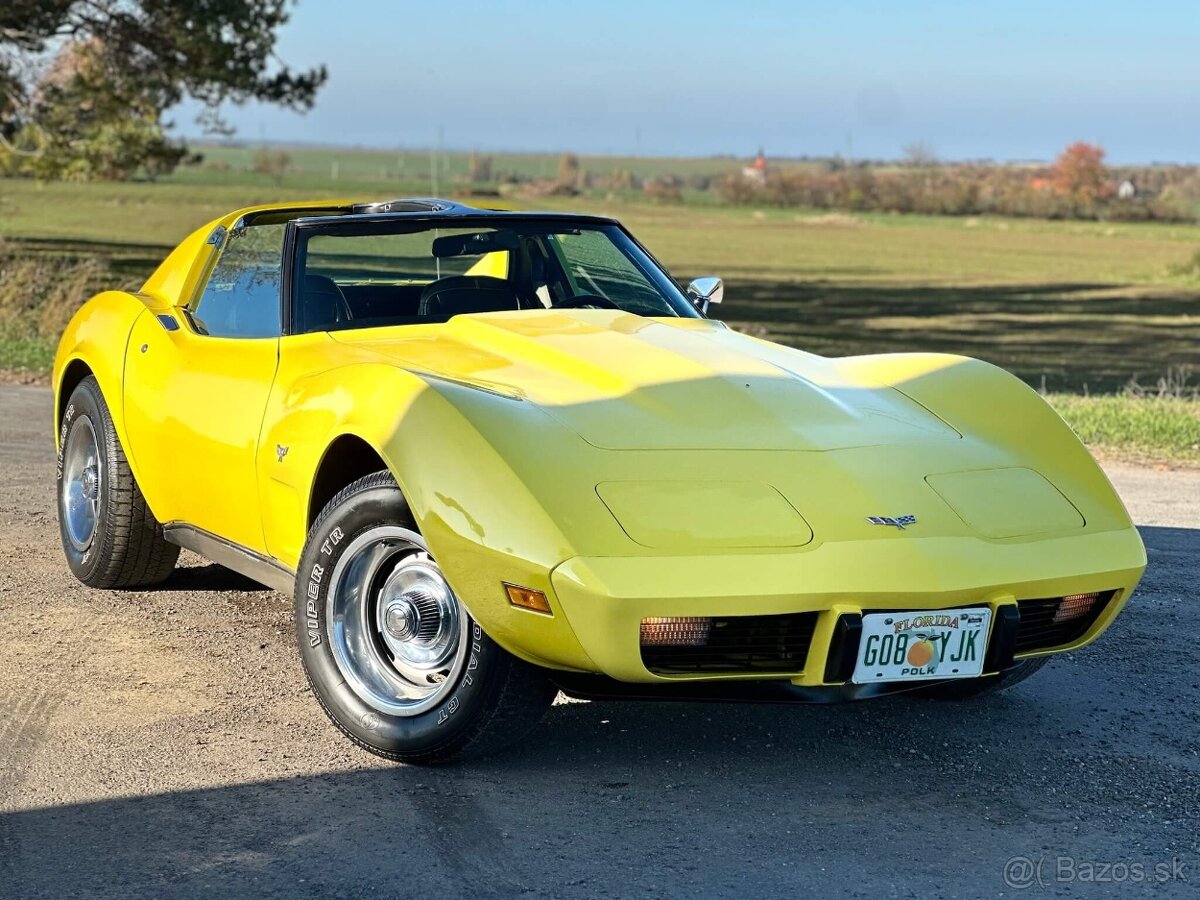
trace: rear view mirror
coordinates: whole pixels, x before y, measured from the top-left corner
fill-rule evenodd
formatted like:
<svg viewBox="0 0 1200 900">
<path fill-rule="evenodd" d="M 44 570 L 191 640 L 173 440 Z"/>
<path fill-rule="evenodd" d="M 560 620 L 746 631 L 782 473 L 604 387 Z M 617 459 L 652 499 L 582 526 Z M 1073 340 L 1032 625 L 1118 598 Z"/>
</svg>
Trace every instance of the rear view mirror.
<svg viewBox="0 0 1200 900">
<path fill-rule="evenodd" d="M 695 279 L 688 285 L 687 294 L 694 306 L 703 314 L 707 315 L 710 304 L 718 304 L 722 302 L 724 286 L 722 278 L 714 276 L 703 276 Z"/>
<path fill-rule="evenodd" d="M 505 230 L 441 236 L 432 241 L 432 256 L 439 258 L 448 258 L 460 256 L 479 256 L 498 251 L 510 251 L 518 249 L 519 241 L 515 233 Z"/>
</svg>

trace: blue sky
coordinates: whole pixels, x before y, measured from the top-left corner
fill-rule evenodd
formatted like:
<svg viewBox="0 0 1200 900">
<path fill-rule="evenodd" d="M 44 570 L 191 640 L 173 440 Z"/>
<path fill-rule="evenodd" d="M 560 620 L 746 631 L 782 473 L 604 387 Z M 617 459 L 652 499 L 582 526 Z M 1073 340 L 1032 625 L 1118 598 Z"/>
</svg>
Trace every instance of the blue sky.
<svg viewBox="0 0 1200 900">
<path fill-rule="evenodd" d="M 925 142 L 942 158 L 1046 159 L 1075 139 L 1103 143 L 1112 162 L 1200 161 L 1200 4 L 1193 2 L 1036 2 L 987 0 L 866 2 L 656 0 L 588 2 L 384 2 L 380 0 L 301 0 L 280 37 L 280 55 L 295 67 L 325 62 L 331 75 L 312 112 L 303 116 L 254 104 L 226 111 L 240 138 L 424 148 L 440 141 L 451 149 L 575 151 L 672 155 L 751 154 L 760 145 L 776 155 L 898 156 L 907 144 Z M 186 107 L 173 116 L 181 134 L 198 134 Z"/>
</svg>

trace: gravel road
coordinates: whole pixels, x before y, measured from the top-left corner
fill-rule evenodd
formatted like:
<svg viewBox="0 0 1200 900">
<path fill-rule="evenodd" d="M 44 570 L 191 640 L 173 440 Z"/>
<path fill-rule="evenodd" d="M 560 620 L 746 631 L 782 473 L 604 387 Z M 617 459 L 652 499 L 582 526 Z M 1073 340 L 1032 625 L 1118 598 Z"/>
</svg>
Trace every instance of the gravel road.
<svg viewBox="0 0 1200 900">
<path fill-rule="evenodd" d="M 62 559 L 53 505 L 50 394 L 44 387 L 3 387 L 0 391 L 0 539 L 8 560 L 0 577 L 0 897 L 275 897 L 786 897 L 1197 896 L 1200 883 L 1200 680 L 1196 644 L 1200 629 L 1200 473 L 1109 467 L 1150 548 L 1150 571 L 1124 615 L 1097 645 L 1060 659 L 1008 694 L 969 704 L 930 704 L 896 698 L 833 708 L 559 702 L 519 751 L 470 765 L 431 770 L 386 765 L 351 746 L 328 724 L 304 685 L 282 596 L 190 555 L 163 589 L 152 592 L 91 592 L 73 581 Z"/>
</svg>

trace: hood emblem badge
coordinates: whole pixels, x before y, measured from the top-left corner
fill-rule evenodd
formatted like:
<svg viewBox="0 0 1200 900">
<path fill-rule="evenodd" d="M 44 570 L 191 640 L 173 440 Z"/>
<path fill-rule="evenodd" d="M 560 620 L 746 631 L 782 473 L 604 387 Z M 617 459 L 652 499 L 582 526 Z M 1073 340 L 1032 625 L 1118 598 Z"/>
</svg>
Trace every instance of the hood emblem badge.
<svg viewBox="0 0 1200 900">
<path fill-rule="evenodd" d="M 868 516 L 867 521 L 875 525 L 893 526 L 903 531 L 907 526 L 916 524 L 918 518 L 914 515 L 904 515 L 896 517 L 878 516 Z"/>
</svg>

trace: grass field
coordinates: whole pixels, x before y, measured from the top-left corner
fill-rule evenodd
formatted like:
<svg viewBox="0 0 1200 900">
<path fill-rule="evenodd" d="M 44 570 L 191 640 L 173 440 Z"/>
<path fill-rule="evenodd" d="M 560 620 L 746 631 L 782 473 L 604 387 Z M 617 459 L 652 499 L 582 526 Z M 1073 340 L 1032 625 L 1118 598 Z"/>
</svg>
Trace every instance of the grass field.
<svg viewBox="0 0 1200 900">
<path fill-rule="evenodd" d="M 727 278 L 726 302 L 719 315 L 736 328 L 826 355 L 922 350 L 968 354 L 1000 364 L 1039 388 L 1065 394 L 1116 394 L 1133 379 L 1147 386 L 1178 366 L 1200 366 L 1200 279 L 1177 274 L 1200 247 L 1200 226 L 844 214 L 633 202 L 625 197 L 486 199 L 480 204 L 579 209 L 616 215 L 682 280 L 710 272 Z M 79 295 L 55 302 L 75 304 L 92 288 L 139 285 L 171 245 L 194 228 L 232 208 L 277 199 L 344 195 L 387 197 L 405 193 L 386 165 L 405 172 L 422 154 L 357 154 L 353 151 L 291 150 L 305 177 L 289 173 L 280 186 L 248 170 L 253 151 L 226 148 L 220 161 L 228 167 L 185 170 L 156 184 L 46 184 L 0 179 L 0 264 L 34 274 L 0 280 L 0 368 L 43 368 L 58 318 L 39 311 L 39 298 L 64 271 Z M 1155 409 L 1155 420 L 1173 422 L 1166 431 L 1094 403 L 1069 407 L 1097 443 L 1136 448 L 1116 433 L 1123 427 L 1153 432 L 1179 458 L 1199 457 L 1194 403 Z M 553 167 L 555 156 L 511 158 L 530 168 Z M 729 169 L 731 160 L 693 160 L 699 171 Z M 447 174 L 450 183 L 467 164 L 459 155 Z M 339 181 L 330 182 L 331 154 L 338 159 Z M 615 168 L 639 162 L 612 158 L 602 163 Z"/>
<path fill-rule="evenodd" d="M 1048 399 L 1084 442 L 1093 448 L 1112 455 L 1141 460 L 1158 460 L 1195 464 L 1200 463 L 1200 399 L 1169 397 L 1089 396 L 1068 394 L 1051 394 Z"/>
<path fill-rule="evenodd" d="M 430 195 L 436 182 L 439 193 L 468 182 L 470 153 L 403 149 L 397 151 L 303 146 L 272 146 L 268 152 L 282 151 L 290 158 L 283 182 L 293 189 L 309 190 L 335 188 L 342 191 L 375 193 L 382 189 L 401 195 Z M 171 183 L 188 184 L 253 186 L 257 184 L 272 185 L 271 178 L 253 171 L 254 160 L 261 148 L 252 144 L 197 146 L 204 159 L 201 165 L 182 167 L 168 179 Z M 621 170 L 642 179 L 666 175 L 717 177 L 746 163 L 729 157 L 683 158 L 615 156 L 589 156 L 581 159 L 582 168 L 594 176 L 607 177 Z M 526 179 L 553 179 L 557 175 L 560 153 L 488 153 L 494 178 L 507 174 Z M 785 166 L 804 165 L 795 161 L 776 164 Z"/>
</svg>

